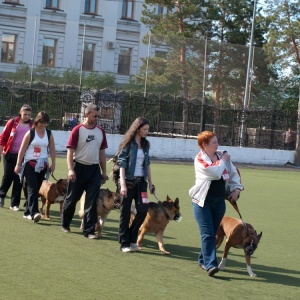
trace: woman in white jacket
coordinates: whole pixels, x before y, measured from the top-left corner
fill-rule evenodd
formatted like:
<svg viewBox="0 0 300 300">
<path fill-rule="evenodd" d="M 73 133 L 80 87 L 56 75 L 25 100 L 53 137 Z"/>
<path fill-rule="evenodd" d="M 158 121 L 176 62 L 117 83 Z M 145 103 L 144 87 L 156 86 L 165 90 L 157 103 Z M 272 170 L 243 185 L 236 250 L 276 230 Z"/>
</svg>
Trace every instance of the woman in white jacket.
<svg viewBox="0 0 300 300">
<path fill-rule="evenodd" d="M 238 170 L 230 160 L 230 156 L 226 151 L 225 153 L 218 151 L 218 140 L 215 134 L 209 131 L 204 131 L 198 135 L 198 143 L 200 151 L 195 158 L 194 162 L 196 181 L 194 186 L 189 190 L 189 194 L 192 198 L 193 212 L 199 227 L 201 238 L 201 246 L 198 261 L 199 266 L 208 272 L 208 276 L 212 276 L 218 272 L 218 264 L 216 256 L 216 249 L 215 236 L 226 209 L 225 200 L 226 194 L 229 194 L 228 198 L 232 201 L 237 201 L 240 192 L 243 188 Z"/>
</svg>

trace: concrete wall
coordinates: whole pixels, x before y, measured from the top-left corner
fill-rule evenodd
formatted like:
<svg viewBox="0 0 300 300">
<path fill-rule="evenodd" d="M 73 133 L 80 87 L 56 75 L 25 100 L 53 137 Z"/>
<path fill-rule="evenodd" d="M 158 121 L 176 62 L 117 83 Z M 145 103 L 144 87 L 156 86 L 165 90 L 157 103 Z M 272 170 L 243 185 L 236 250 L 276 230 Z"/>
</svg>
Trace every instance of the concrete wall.
<svg viewBox="0 0 300 300">
<path fill-rule="evenodd" d="M 151 144 L 151 148 L 150 153 L 152 158 L 164 159 L 189 160 L 193 160 L 199 149 L 198 150 L 197 139 L 164 138 L 162 137 L 147 137 Z M 271 165 L 278 166 L 283 165 L 288 161 L 292 163 L 294 162 L 294 151 L 261 149 L 254 148 L 224 147 L 220 146 L 220 150 L 227 150 L 233 160 L 237 163 L 246 163 L 264 165 Z M 53 131 L 57 152 L 62 152 L 66 151 L 66 144 L 68 140 L 70 132 L 66 131 Z M 113 156 L 116 152 L 123 136 L 115 134 L 107 134 L 108 146 L 109 146 L 106 152 L 108 156 Z M 0 132 L 3 132 L 3 127 L 0 127 Z"/>
</svg>

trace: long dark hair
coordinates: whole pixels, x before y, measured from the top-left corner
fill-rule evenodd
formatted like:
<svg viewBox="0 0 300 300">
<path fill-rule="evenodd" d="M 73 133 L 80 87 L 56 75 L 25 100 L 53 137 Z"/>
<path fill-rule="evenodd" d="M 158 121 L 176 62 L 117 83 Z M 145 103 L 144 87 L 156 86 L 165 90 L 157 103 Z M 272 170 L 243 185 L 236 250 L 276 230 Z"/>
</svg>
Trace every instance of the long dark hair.
<svg viewBox="0 0 300 300">
<path fill-rule="evenodd" d="M 130 127 L 125 134 L 122 141 L 121 142 L 118 149 L 117 154 L 119 154 L 121 150 L 122 149 L 128 146 L 135 137 L 137 131 L 145 125 L 150 125 L 148 119 L 145 118 L 140 116 L 134 120 Z M 141 146 L 144 151 L 150 148 L 150 144 L 148 140 L 146 138 L 142 137 L 141 140 Z"/>
</svg>

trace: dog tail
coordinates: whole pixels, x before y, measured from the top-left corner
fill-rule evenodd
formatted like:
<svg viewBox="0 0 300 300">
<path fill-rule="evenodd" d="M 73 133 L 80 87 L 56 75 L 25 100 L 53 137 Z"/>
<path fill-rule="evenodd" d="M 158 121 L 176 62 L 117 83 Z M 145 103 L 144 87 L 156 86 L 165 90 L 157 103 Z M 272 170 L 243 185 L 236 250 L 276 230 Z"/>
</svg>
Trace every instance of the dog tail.
<svg viewBox="0 0 300 300">
<path fill-rule="evenodd" d="M 217 232 L 216 237 L 216 249 L 218 249 L 221 245 L 224 239 L 225 235 L 224 231 L 221 225 L 220 225 Z"/>
</svg>

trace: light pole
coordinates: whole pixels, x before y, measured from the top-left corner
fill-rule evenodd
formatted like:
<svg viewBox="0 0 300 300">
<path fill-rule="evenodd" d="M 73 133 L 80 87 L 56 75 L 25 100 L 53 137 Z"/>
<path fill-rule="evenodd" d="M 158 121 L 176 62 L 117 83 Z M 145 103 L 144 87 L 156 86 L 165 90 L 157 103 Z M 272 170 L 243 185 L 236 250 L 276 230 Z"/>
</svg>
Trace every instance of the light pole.
<svg viewBox="0 0 300 300">
<path fill-rule="evenodd" d="M 201 119 L 200 127 L 200 132 L 202 132 L 203 131 L 205 126 L 204 121 L 204 115 L 203 110 L 204 112 L 205 98 L 205 90 L 206 72 L 206 66 L 207 48 L 207 37 L 206 35 L 205 41 L 204 58 L 203 76 L 203 90 L 202 95 L 201 110 L 200 121 Z"/>
<path fill-rule="evenodd" d="M 150 53 L 151 37 L 151 33 L 149 33 L 148 46 L 147 54 L 146 67 L 145 77 L 144 92 L 144 97 L 146 97 L 147 89 L 147 83 L 148 75 L 149 59 Z"/>
<path fill-rule="evenodd" d="M 253 55 L 253 44 L 254 36 L 255 24 L 256 10 L 257 0 L 254 0 L 253 15 L 251 33 L 249 49 L 248 60 L 245 89 L 244 96 L 243 111 L 241 128 L 240 133 L 240 146 L 243 146 L 244 144 L 243 140 L 245 136 L 246 132 L 246 127 L 245 129 L 246 121 L 246 112 L 249 100 L 249 90 L 251 75 L 253 72 L 251 65 L 252 65 Z"/>
</svg>

